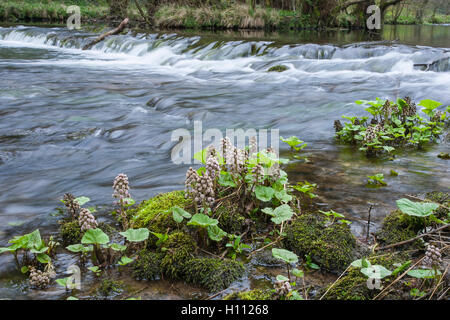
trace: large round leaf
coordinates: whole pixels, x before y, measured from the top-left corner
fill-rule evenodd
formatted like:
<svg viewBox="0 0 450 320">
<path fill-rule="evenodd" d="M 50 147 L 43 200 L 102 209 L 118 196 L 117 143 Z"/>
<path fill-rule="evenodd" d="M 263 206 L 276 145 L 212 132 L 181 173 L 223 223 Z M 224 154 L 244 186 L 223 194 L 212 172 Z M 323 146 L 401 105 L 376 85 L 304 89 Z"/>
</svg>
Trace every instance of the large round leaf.
<svg viewBox="0 0 450 320">
<path fill-rule="evenodd" d="M 208 226 L 207 230 L 209 238 L 212 240 L 217 242 L 222 240 L 227 234 L 226 232 L 216 225 L 210 225 L 212 226 Z"/>
<path fill-rule="evenodd" d="M 275 191 L 273 188 L 259 185 L 258 184 L 255 188 L 254 192 L 256 196 L 256 198 L 264 202 L 267 202 L 271 200 L 274 195 Z"/>
<path fill-rule="evenodd" d="M 146 228 L 141 228 L 139 229 L 129 229 L 124 232 L 120 232 L 121 235 L 125 237 L 128 241 L 133 242 L 139 242 L 147 240 L 149 236 L 149 230 Z"/>
<path fill-rule="evenodd" d="M 218 220 L 217 219 L 213 219 L 208 216 L 204 214 L 196 213 L 187 224 L 189 225 L 193 225 L 202 227 L 206 227 L 216 225 L 218 224 Z"/>
<path fill-rule="evenodd" d="M 290 251 L 283 249 L 273 248 L 272 251 L 272 253 L 274 257 L 283 261 L 287 263 L 294 263 L 298 262 L 298 256 L 294 253 Z"/>
<path fill-rule="evenodd" d="M 101 229 L 97 228 L 95 229 L 90 229 L 86 231 L 81 241 L 82 244 L 106 244 L 109 242 L 109 238 Z"/>
</svg>

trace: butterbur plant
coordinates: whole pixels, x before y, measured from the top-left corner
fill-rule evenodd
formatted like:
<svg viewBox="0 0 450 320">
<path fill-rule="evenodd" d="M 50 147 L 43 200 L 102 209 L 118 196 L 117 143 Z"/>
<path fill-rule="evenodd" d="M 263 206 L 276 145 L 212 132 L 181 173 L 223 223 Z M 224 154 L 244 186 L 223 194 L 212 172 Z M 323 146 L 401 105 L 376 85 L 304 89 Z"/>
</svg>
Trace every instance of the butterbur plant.
<svg viewBox="0 0 450 320">
<path fill-rule="evenodd" d="M 447 117 L 447 111 L 438 111 L 437 108 L 443 105 L 439 102 L 427 99 L 420 101 L 418 105 L 423 107 L 422 111 L 427 117 L 422 117 L 419 113 L 416 106 L 410 98 L 406 97 L 395 102 L 378 98 L 374 101 L 358 100 L 356 104 L 368 106 L 364 109 L 371 115 L 368 117 L 342 117 L 350 121 L 343 124 L 337 119 L 334 124 L 337 139 L 342 142 L 348 144 L 356 145 L 369 156 L 380 156 L 384 154 L 390 155 L 394 151 L 399 148 L 416 147 L 421 150 L 426 144 L 437 141 L 442 133 Z"/>
<path fill-rule="evenodd" d="M 114 192 L 112 197 L 116 199 L 116 203 L 119 207 L 119 212 L 121 219 L 122 225 L 124 230 L 128 229 L 128 218 L 126 212 L 126 207 L 130 206 L 130 205 L 134 204 L 134 200 L 131 197 L 129 191 L 130 188 L 128 178 L 126 174 L 121 173 L 117 175 L 113 183 L 113 188 Z"/>
<path fill-rule="evenodd" d="M 387 184 L 384 179 L 384 174 L 380 173 L 379 173 L 372 176 L 368 176 L 368 179 L 367 184 L 370 186 L 380 187 L 381 186 L 387 186 Z"/>
</svg>

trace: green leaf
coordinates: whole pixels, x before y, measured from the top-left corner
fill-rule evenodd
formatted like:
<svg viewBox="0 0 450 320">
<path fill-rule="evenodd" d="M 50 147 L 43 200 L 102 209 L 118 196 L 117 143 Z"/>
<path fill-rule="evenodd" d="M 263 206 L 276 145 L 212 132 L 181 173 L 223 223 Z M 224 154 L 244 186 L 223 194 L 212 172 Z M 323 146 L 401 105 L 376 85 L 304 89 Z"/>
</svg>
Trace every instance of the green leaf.
<svg viewBox="0 0 450 320">
<path fill-rule="evenodd" d="M 358 268 L 366 267 L 366 268 L 371 266 L 371 263 L 367 260 L 363 258 L 364 259 L 359 259 L 352 262 L 351 265 L 352 266 Z M 365 265 L 363 265 L 363 260 L 365 260 Z"/>
<path fill-rule="evenodd" d="M 39 249 L 31 249 L 30 252 L 32 253 L 36 253 L 36 254 L 40 253 L 44 253 L 50 248 L 45 246 Z"/>
<path fill-rule="evenodd" d="M 195 153 L 194 154 L 193 158 L 200 161 L 201 163 L 206 164 L 206 162 L 208 154 L 208 148 L 206 148 L 202 150 Z"/>
<path fill-rule="evenodd" d="M 24 266 L 21 268 L 21 272 L 24 274 L 28 272 L 29 270 L 30 269 L 26 266 Z"/>
<path fill-rule="evenodd" d="M 282 275 L 277 275 L 276 277 L 277 281 L 288 281 L 290 280 L 286 277 Z"/>
<path fill-rule="evenodd" d="M 275 197 L 281 202 L 282 202 L 286 203 L 291 201 L 292 200 L 292 196 L 288 194 L 287 194 L 286 190 L 282 190 L 280 191 L 276 191 L 275 193 Z"/>
<path fill-rule="evenodd" d="M 156 243 L 157 246 L 159 246 L 168 240 L 168 235 L 167 233 L 165 234 L 158 233 L 154 232 L 150 232 L 158 238 L 158 241 Z"/>
<path fill-rule="evenodd" d="M 437 275 L 440 275 L 441 273 L 438 269 L 436 274 L 435 271 L 431 269 L 414 269 L 416 270 L 411 270 L 407 272 L 407 275 L 411 276 L 411 277 L 423 279 L 424 278 L 433 278 Z"/>
<path fill-rule="evenodd" d="M 195 214 L 187 224 L 188 225 L 193 225 L 202 227 L 206 227 L 219 224 L 217 219 L 213 219 L 206 215 L 204 214 L 198 213 L 196 214 Z"/>
<path fill-rule="evenodd" d="M 101 230 L 101 229 L 98 228 L 94 229 L 90 229 L 86 231 L 81 241 L 82 244 L 107 244 L 110 240 L 108 236 Z"/>
<path fill-rule="evenodd" d="M 173 216 L 173 218 L 177 223 L 181 223 L 183 220 L 183 218 L 189 219 L 192 217 L 191 214 L 179 207 L 175 206 L 171 208 Z"/>
<path fill-rule="evenodd" d="M 304 277 L 304 273 L 303 271 L 296 268 L 295 267 L 292 271 L 292 274 L 297 277 L 300 278 Z"/>
<path fill-rule="evenodd" d="M 433 110 L 441 105 L 442 105 L 442 103 L 429 99 L 424 99 L 426 100 L 422 100 L 417 104 L 420 106 L 426 107 L 424 108 L 428 110 Z"/>
<path fill-rule="evenodd" d="M 410 260 L 406 262 L 396 268 L 392 273 L 393 277 L 394 276 L 403 271 L 410 266 L 410 265 L 412 261 Z"/>
<path fill-rule="evenodd" d="M 439 205 L 435 203 L 419 202 L 413 202 L 405 198 L 403 198 L 396 201 L 397 205 L 398 208 L 404 213 L 412 216 L 425 217 L 430 215 L 434 213 L 432 212 L 437 209 Z"/>
<path fill-rule="evenodd" d="M 121 252 L 125 250 L 126 250 L 127 246 L 116 243 L 112 243 L 108 246 L 113 250 L 115 251 L 119 251 Z"/>
<path fill-rule="evenodd" d="M 134 260 L 126 256 L 122 256 L 120 261 L 119 262 L 118 261 L 119 265 L 124 266 L 134 261 Z"/>
<path fill-rule="evenodd" d="M 361 269 L 361 272 L 369 278 L 376 279 L 382 279 L 392 274 L 393 273 L 384 267 L 385 266 L 379 265 L 372 265 L 372 266 L 364 268 Z"/>
<path fill-rule="evenodd" d="M 292 290 L 291 293 L 291 295 L 289 299 L 292 300 L 304 300 L 304 298 L 299 294 L 297 290 Z"/>
<path fill-rule="evenodd" d="M 51 259 L 47 254 L 43 253 L 38 253 L 36 257 L 38 261 L 44 264 L 50 263 Z"/>
<path fill-rule="evenodd" d="M 85 246 L 82 244 L 73 244 L 75 245 L 70 245 L 65 248 L 70 251 L 75 253 L 84 252 L 92 251 L 93 249 L 93 247 L 91 246 Z"/>
<path fill-rule="evenodd" d="M 67 300 L 80 300 L 78 298 L 71 296 L 66 299 Z"/>
<path fill-rule="evenodd" d="M 271 200 L 274 195 L 275 191 L 273 188 L 259 185 L 257 185 L 254 190 L 254 191 L 256 198 L 264 202 L 267 202 Z"/>
<path fill-rule="evenodd" d="M 76 202 L 81 206 L 90 201 L 90 199 L 88 197 L 82 196 L 81 197 L 77 197 L 77 198 L 73 200 Z"/>
<path fill-rule="evenodd" d="M 127 204 L 124 206 L 129 207 L 135 204 L 135 200 L 132 198 L 125 198 L 124 197 L 123 202 Z"/>
<path fill-rule="evenodd" d="M 291 219 L 294 213 L 288 204 L 284 204 L 274 209 L 268 207 L 263 209 L 262 212 L 263 212 L 273 217 L 270 220 L 276 224 L 280 224 L 283 222 Z"/>
<path fill-rule="evenodd" d="M 226 187 L 236 187 L 236 184 L 233 179 L 230 173 L 228 172 L 221 172 L 218 180 L 219 185 Z"/>
<path fill-rule="evenodd" d="M 283 142 L 287 143 L 289 146 L 297 151 L 301 150 L 302 149 L 308 145 L 305 143 L 297 137 L 296 136 L 292 136 L 288 138 L 279 137 L 281 138 L 279 139 Z"/>
<path fill-rule="evenodd" d="M 210 239 L 217 242 L 222 240 L 226 235 L 227 237 L 227 233 L 221 229 L 221 228 L 216 225 L 211 225 L 207 227 L 207 229 L 208 235 Z"/>
<path fill-rule="evenodd" d="M 287 263 L 297 263 L 298 261 L 298 256 L 294 253 L 288 250 L 283 249 L 273 248 L 272 251 L 272 255 L 277 259 L 279 259 Z"/>
<path fill-rule="evenodd" d="M 97 274 L 98 274 L 102 271 L 101 270 L 98 266 L 92 266 L 94 267 L 90 267 L 87 269 Z"/>
<path fill-rule="evenodd" d="M 149 236 L 149 230 L 146 228 L 132 229 L 130 228 L 124 232 L 120 232 L 119 234 L 125 237 L 128 241 L 133 242 L 141 242 L 147 240 Z"/>
</svg>

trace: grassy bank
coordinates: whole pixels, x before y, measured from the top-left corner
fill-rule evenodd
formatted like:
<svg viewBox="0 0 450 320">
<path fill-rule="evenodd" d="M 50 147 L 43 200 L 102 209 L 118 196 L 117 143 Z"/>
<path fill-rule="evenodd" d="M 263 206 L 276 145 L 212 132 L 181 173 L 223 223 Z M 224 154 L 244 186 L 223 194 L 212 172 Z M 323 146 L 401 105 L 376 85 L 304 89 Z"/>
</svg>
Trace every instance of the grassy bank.
<svg viewBox="0 0 450 320">
<path fill-rule="evenodd" d="M 227 4 L 222 2 L 221 5 L 197 6 L 188 6 L 176 4 L 164 4 L 159 6 L 154 14 L 154 23 L 156 27 L 165 28 L 210 29 L 254 29 L 277 30 L 296 30 L 323 27 L 327 24 L 332 27 L 343 27 L 348 28 L 361 27 L 361 22 L 355 15 L 342 12 L 332 21 L 326 23 L 317 18 L 299 11 L 286 10 L 256 6 L 255 10 L 250 5 L 239 3 Z M 69 5 L 76 5 L 80 7 L 82 21 L 104 21 L 111 20 L 110 11 L 107 0 L 73 0 L 69 2 L 65 0 L 3 0 L 0 4 L 0 21 L 13 22 L 65 22 L 69 15 L 66 11 Z M 403 14 L 395 20 L 391 11 L 385 15 L 385 24 L 417 24 L 416 18 L 412 14 Z M 423 24 L 440 23 L 450 23 L 450 15 L 435 14 L 423 18 Z M 145 22 L 134 4 L 130 4 L 128 8 L 128 16 L 136 22 Z M 142 10 L 147 11 L 143 6 Z"/>
<path fill-rule="evenodd" d="M 155 14 L 155 24 L 163 28 L 224 29 L 300 29 L 320 27 L 316 20 L 300 12 L 258 7 L 254 10 L 249 6 L 244 4 L 237 4 L 226 8 L 206 7 L 194 7 L 167 5 L 161 6 Z M 337 26 L 351 27 L 355 21 L 350 15 L 341 14 L 337 20 Z"/>
<path fill-rule="evenodd" d="M 450 15 L 437 14 L 433 16 L 429 15 L 424 17 L 422 23 L 419 23 L 414 14 L 404 14 L 400 15 L 396 20 L 392 13 L 388 12 L 385 17 L 384 23 L 389 24 L 407 25 L 426 24 L 450 24 Z"/>
</svg>

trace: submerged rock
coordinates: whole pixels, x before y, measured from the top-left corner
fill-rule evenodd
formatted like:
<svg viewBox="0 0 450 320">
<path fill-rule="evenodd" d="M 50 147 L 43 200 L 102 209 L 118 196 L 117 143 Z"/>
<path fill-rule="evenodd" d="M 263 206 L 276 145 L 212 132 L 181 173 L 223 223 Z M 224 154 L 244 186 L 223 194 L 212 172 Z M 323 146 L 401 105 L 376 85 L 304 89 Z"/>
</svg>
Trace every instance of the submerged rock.
<svg viewBox="0 0 450 320">
<path fill-rule="evenodd" d="M 287 67 L 283 65 L 276 65 L 278 66 L 274 66 L 268 69 L 268 72 L 283 72 L 289 69 L 287 68 L 289 67 Z"/>
<path fill-rule="evenodd" d="M 267 289 L 254 289 L 254 290 L 235 292 L 232 293 L 224 297 L 223 300 L 269 300 L 273 299 L 273 290 Z"/>
<path fill-rule="evenodd" d="M 196 258 L 188 261 L 184 267 L 184 275 L 183 280 L 206 289 L 213 292 L 222 290 L 230 286 L 235 281 L 242 277 L 245 269 L 242 263 L 237 261 L 228 259 L 222 260 L 215 258 Z"/>
</svg>

